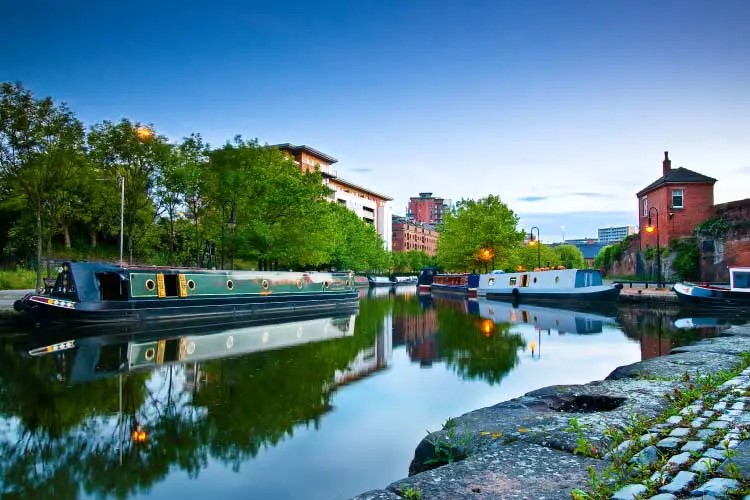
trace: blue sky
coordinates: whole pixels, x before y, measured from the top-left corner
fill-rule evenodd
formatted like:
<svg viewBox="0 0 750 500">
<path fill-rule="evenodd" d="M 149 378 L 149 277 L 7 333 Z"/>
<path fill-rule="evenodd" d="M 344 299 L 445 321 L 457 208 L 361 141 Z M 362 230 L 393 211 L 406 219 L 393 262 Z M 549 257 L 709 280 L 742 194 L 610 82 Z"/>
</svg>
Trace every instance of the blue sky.
<svg viewBox="0 0 750 500">
<path fill-rule="evenodd" d="M 521 216 L 524 226 L 539 225 L 545 241 L 565 229 L 566 237 L 594 236 L 597 226 L 636 223 L 636 192 L 660 176 L 663 150 L 669 150 L 673 163 L 717 178 L 716 202 L 746 198 L 750 175 L 750 3 L 745 0 L 606 0 L 452 1 L 396 0 L 236 2 L 74 2 L 9 0 L 4 7 L 4 28 L 0 35 L 0 80 L 20 80 L 35 92 L 66 101 L 86 123 L 126 117 L 151 123 L 173 140 L 197 131 L 217 146 L 238 133 L 268 143 L 307 144 L 339 159 L 338 175 L 394 197 L 393 212 L 403 213 L 409 197 L 426 190 L 450 199 L 498 194 Z"/>
</svg>

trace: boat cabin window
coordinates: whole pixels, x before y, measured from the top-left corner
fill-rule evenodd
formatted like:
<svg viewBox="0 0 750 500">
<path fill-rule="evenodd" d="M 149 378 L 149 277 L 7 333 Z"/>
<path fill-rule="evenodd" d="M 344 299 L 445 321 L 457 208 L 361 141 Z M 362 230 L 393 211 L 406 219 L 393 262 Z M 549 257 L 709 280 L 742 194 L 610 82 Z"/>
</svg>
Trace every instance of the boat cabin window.
<svg viewBox="0 0 750 500">
<path fill-rule="evenodd" d="M 509 286 L 515 286 L 517 283 L 517 277 L 515 276 L 511 276 L 509 280 Z"/>
<path fill-rule="evenodd" d="M 128 288 L 127 283 L 118 273 L 112 272 L 100 272 L 96 274 L 99 287 L 100 298 L 102 301 L 115 300 L 128 300 Z"/>
<path fill-rule="evenodd" d="M 168 297 L 180 297 L 179 278 L 179 274 L 166 274 L 162 277 L 164 278 L 165 296 Z"/>
<path fill-rule="evenodd" d="M 529 285 L 529 275 L 525 274 L 521 276 L 521 287 L 528 287 Z"/>
<path fill-rule="evenodd" d="M 602 285 L 602 278 L 600 273 L 595 271 L 585 271 L 581 270 L 576 272 L 575 281 L 575 287 L 577 288 L 591 286 L 598 286 Z"/>
<path fill-rule="evenodd" d="M 750 289 L 750 271 L 734 271 L 732 274 L 732 288 Z"/>
</svg>

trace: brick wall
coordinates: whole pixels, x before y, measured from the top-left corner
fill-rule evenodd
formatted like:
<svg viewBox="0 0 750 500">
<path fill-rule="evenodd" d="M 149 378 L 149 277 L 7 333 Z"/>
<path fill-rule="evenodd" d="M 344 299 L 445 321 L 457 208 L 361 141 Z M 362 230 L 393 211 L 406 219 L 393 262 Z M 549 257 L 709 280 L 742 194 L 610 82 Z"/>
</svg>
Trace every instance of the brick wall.
<svg viewBox="0 0 750 500">
<path fill-rule="evenodd" d="M 401 251 L 422 250 L 431 256 L 435 256 L 437 247 L 438 232 L 417 224 L 407 222 L 403 223 L 393 223 L 392 230 L 392 247 L 393 251 Z"/>
<path fill-rule="evenodd" d="M 656 207 L 658 211 L 658 226 L 660 246 L 667 245 L 670 239 L 693 236 L 695 226 L 714 214 L 713 201 L 713 184 L 687 184 L 683 185 L 669 184 L 660 187 L 646 195 L 649 207 Z M 638 200 L 639 206 L 639 217 L 640 235 L 644 249 L 656 245 L 657 233 L 647 233 L 644 228 L 648 225 L 648 216 L 643 216 L 641 196 Z M 683 189 L 683 208 L 672 208 L 672 192 L 676 189 Z M 652 219 L 652 224 L 656 225 L 656 220 Z"/>
</svg>

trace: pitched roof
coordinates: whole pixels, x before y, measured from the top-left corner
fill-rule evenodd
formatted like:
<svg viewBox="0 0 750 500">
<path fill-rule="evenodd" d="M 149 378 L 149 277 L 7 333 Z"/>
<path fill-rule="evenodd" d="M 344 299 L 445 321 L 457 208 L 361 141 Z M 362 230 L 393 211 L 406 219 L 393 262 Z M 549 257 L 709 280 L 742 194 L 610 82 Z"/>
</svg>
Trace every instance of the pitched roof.
<svg viewBox="0 0 750 500">
<path fill-rule="evenodd" d="M 669 170 L 666 175 L 661 177 L 636 194 L 638 197 L 651 191 L 662 185 L 667 184 L 680 183 L 678 184 L 697 183 L 708 183 L 712 184 L 716 182 L 716 179 L 682 167 L 677 167 L 679 168 Z"/>
</svg>

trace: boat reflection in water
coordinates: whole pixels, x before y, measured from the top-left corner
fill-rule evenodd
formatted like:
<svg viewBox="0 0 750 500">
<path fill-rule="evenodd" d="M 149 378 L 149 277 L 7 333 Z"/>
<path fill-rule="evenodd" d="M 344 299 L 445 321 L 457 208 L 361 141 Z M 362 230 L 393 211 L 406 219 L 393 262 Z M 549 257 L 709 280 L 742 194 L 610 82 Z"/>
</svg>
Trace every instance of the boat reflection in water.
<svg viewBox="0 0 750 500">
<path fill-rule="evenodd" d="M 559 333 L 590 334 L 602 333 L 605 324 L 616 324 L 616 317 L 593 313 L 574 311 L 549 307 L 526 305 L 520 305 L 515 307 L 510 303 L 477 299 L 478 314 L 482 317 L 491 320 L 496 323 L 529 324 L 540 330 L 555 330 Z"/>
<path fill-rule="evenodd" d="M 38 341 L 58 339 L 37 347 L 32 346 L 27 352 L 31 356 L 58 355 L 70 350 L 73 360 L 67 359 L 65 364 L 70 370 L 64 377 L 71 383 L 84 382 L 118 373 L 155 369 L 163 365 L 198 362 L 264 351 L 281 349 L 302 344 L 317 342 L 354 335 L 355 313 L 337 316 L 315 317 L 292 322 L 238 323 L 216 326 L 172 328 L 159 330 L 151 329 L 144 331 L 125 329 L 118 333 L 104 332 L 97 330 L 86 331 L 86 335 L 61 340 L 53 332 L 38 339 Z"/>
</svg>

